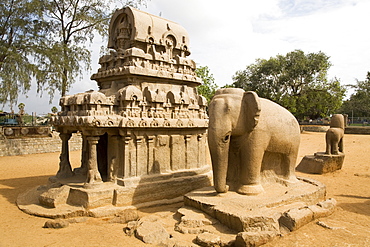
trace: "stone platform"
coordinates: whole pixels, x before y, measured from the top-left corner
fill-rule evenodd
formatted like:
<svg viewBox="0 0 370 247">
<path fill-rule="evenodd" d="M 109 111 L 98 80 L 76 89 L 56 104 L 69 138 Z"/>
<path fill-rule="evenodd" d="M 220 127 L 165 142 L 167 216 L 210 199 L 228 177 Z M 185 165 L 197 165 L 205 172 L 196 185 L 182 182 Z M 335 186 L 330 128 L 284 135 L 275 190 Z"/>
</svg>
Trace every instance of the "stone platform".
<svg viewBox="0 0 370 247">
<path fill-rule="evenodd" d="M 299 182 L 288 186 L 279 183 L 264 185 L 265 192 L 259 195 L 253 196 L 245 196 L 232 191 L 218 194 L 213 187 L 207 187 L 193 191 L 185 195 L 184 200 L 185 206 L 200 210 L 219 221 L 230 228 L 238 232 L 237 241 L 242 242 L 248 246 L 248 238 L 252 238 L 260 243 L 266 243 L 274 237 L 282 234 L 285 232 L 293 231 L 317 218 L 327 216 L 333 212 L 336 203 L 334 199 L 325 200 L 326 190 L 325 185 L 315 180 L 304 178 L 299 178 Z"/>
<path fill-rule="evenodd" d="M 345 154 L 341 153 L 337 155 L 328 155 L 323 152 L 319 152 L 312 155 L 307 155 L 303 157 L 303 158 L 296 168 L 296 170 L 301 172 L 313 174 L 322 174 L 336 171 L 341 169 L 344 161 Z"/>
<path fill-rule="evenodd" d="M 183 195 L 198 188 L 211 185 L 211 179 L 212 173 L 209 166 L 203 168 L 195 169 L 191 171 L 180 171 L 172 173 L 132 178 L 120 180 L 118 184 L 110 182 L 105 182 L 88 189 L 84 187 L 84 180 L 77 176 L 64 180 L 59 180 L 49 184 L 36 187 L 20 195 L 17 199 L 17 205 L 23 211 L 29 214 L 51 218 L 64 218 L 81 216 L 102 217 L 113 215 L 130 208 L 138 208 L 156 205 L 161 205 L 175 203 L 183 200 Z"/>
</svg>

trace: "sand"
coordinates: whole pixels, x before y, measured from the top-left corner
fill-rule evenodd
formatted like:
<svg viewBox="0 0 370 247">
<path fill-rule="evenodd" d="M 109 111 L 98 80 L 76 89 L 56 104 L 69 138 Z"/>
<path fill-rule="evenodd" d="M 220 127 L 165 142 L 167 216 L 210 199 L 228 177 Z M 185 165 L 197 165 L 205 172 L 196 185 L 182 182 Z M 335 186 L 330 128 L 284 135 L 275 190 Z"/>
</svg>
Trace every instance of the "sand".
<svg viewBox="0 0 370 247">
<path fill-rule="evenodd" d="M 55 175 L 58 168 L 59 153 L 48 153 L 18 156 L 0 157 L 0 247 L 7 246 L 148 246 L 132 236 L 126 236 L 123 230 L 125 224 L 111 223 L 109 218 L 89 218 L 86 222 L 71 224 L 68 228 L 58 229 L 49 229 L 43 228 L 44 223 L 49 219 L 28 215 L 18 209 L 15 202 L 18 195 L 35 186 L 46 184 L 49 177 Z M 342 169 L 333 173 L 321 175 L 304 174 L 297 172 L 298 176 L 309 177 L 324 183 L 327 187 L 327 197 L 337 199 L 338 205 L 333 215 L 316 220 L 294 232 L 276 239 L 264 246 L 370 246 L 370 139 L 370 135 L 345 135 L 345 161 Z M 141 216 L 154 213 L 162 218 L 168 231 L 172 234 L 191 241 L 194 235 L 184 235 L 174 232 L 173 228 L 176 221 L 174 214 L 181 203 L 173 205 L 143 209 L 139 212 Z M 297 165 L 305 154 L 306 155 L 325 150 L 325 133 L 304 132 L 301 136 L 301 145 Z M 75 151 L 70 154 L 72 166 L 77 168 L 80 163 L 80 151 Z"/>
</svg>

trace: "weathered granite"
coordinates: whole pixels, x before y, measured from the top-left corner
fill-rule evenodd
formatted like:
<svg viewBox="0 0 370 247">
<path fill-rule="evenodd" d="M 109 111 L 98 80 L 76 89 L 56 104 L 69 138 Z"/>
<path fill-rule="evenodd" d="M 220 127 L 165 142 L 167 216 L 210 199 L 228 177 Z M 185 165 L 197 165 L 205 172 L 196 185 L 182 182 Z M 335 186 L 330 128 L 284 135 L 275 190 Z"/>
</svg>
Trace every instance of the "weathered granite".
<svg viewBox="0 0 370 247">
<path fill-rule="evenodd" d="M 322 174 L 335 171 L 341 169 L 343 164 L 345 155 L 344 153 L 344 138 L 345 120 L 345 116 L 341 114 L 334 114 L 331 119 L 330 124 L 330 128 L 327 130 L 325 138 L 326 142 L 326 152 L 319 152 L 312 155 L 307 155 L 303 157 L 301 161 L 296 168 L 296 170 L 302 172 L 307 173 L 318 174 Z"/>
<path fill-rule="evenodd" d="M 313 174 L 322 174 L 336 171 L 341 169 L 344 162 L 345 153 L 341 153 L 336 155 L 328 155 L 323 152 L 321 153 L 316 153 L 313 155 L 307 155 L 303 157 L 301 161 L 296 168 L 296 170 L 301 172 Z"/>
<path fill-rule="evenodd" d="M 110 22 L 108 47 L 112 51 L 99 59 L 100 69 L 90 77 L 98 83 L 99 91 L 89 91 L 72 95 L 63 96 L 60 100 L 61 111 L 51 121 L 57 130 L 62 141 L 59 168 L 55 176 L 49 182 L 62 184 L 70 188 L 65 205 L 82 207 L 83 211 L 92 213 L 97 207 L 119 207 L 155 204 L 173 200 L 192 190 L 211 185 L 210 163 L 207 140 L 208 117 L 206 112 L 207 100 L 197 92 L 197 88 L 201 83 L 195 72 L 196 66 L 194 61 L 189 58 L 189 37 L 185 29 L 178 24 L 160 17 L 129 7 L 115 11 Z M 82 142 L 81 166 L 73 170 L 69 158 L 71 134 L 81 133 Z M 45 198 L 40 200 L 41 206 L 59 208 L 49 201 L 53 198 L 51 191 Z M 19 203 L 23 209 L 32 207 Z M 36 205 L 31 212 L 37 215 Z M 40 215 L 46 214 L 42 208 Z M 51 209 L 50 214 L 55 214 Z"/>
<path fill-rule="evenodd" d="M 218 193 L 211 187 L 199 189 L 191 192 L 185 195 L 184 200 L 185 207 L 178 211 L 185 215 L 177 226 L 177 230 L 184 233 L 200 233 L 208 231 L 207 224 L 215 225 L 219 222 L 237 232 L 233 241 L 226 241 L 234 246 L 260 246 L 270 241 L 276 237 L 284 235 L 288 231 L 294 231 L 306 224 L 316 219 L 327 216 L 333 213 L 336 205 L 336 200 L 331 198 L 326 200 L 325 195 L 326 194 L 325 185 L 317 181 L 311 179 L 299 178 L 299 183 L 290 186 L 286 186 L 281 184 L 264 184 L 265 192 L 254 196 L 245 196 L 232 191 L 227 193 Z M 201 213 L 208 215 L 194 217 L 194 215 L 201 215 Z M 192 214 L 187 211 L 194 211 Z"/>
<path fill-rule="evenodd" d="M 165 243 L 170 237 L 169 233 L 167 232 L 161 224 L 157 222 L 143 221 L 144 222 L 139 222 L 139 225 L 137 226 L 135 234 L 137 238 L 141 240 L 145 243 L 156 245 L 163 243 Z"/>
<path fill-rule="evenodd" d="M 330 123 L 330 127 L 326 133 L 326 151 L 325 153 L 329 155 L 334 154 L 332 155 L 337 155 L 341 152 L 342 154 L 344 150 L 344 145 L 343 141 L 345 125 L 345 117 L 341 114 L 334 114 L 331 118 Z"/>
<path fill-rule="evenodd" d="M 325 185 L 317 181 L 304 178 L 298 183 L 288 187 L 284 185 L 275 184 L 265 185 L 265 192 L 259 195 L 251 196 L 241 195 L 235 192 L 221 193 L 218 194 L 212 187 L 208 187 L 196 190 L 185 195 L 184 200 L 185 205 L 201 210 L 212 217 L 217 219 L 222 223 L 239 232 L 252 230 L 256 228 L 268 231 L 279 231 L 279 225 L 278 220 L 281 216 L 281 214 L 291 208 L 302 207 L 312 205 L 324 201 L 326 192 Z"/>
<path fill-rule="evenodd" d="M 229 188 L 241 194 L 252 195 L 262 193 L 264 189 L 261 184 L 265 172 L 274 176 L 276 180 L 285 183 L 293 183 L 297 182 L 295 175 L 295 167 L 300 141 L 300 127 L 295 117 L 287 110 L 281 106 L 269 100 L 260 97 L 254 92 L 246 92 L 239 88 L 222 88 L 217 91 L 209 106 L 209 119 L 208 141 L 212 161 L 214 185 L 217 192 L 226 193 Z"/>
</svg>

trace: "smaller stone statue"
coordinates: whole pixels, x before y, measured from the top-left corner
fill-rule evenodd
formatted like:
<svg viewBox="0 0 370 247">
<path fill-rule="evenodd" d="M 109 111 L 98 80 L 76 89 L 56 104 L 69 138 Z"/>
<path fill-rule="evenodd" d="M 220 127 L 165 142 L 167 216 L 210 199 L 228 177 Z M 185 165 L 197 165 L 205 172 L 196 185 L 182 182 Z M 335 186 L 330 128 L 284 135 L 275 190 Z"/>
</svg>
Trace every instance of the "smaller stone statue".
<svg viewBox="0 0 370 247">
<path fill-rule="evenodd" d="M 320 174 L 331 172 L 341 169 L 344 161 L 345 156 L 343 152 L 343 141 L 345 126 L 345 117 L 341 114 L 334 114 L 331 119 L 330 123 L 330 127 L 326 133 L 326 152 L 319 152 L 312 155 L 308 155 L 304 156 L 302 160 L 297 167 L 296 170 L 307 173 Z"/>
<path fill-rule="evenodd" d="M 332 155 L 337 155 L 340 153 L 338 152 L 343 152 L 343 140 L 345 125 L 344 116 L 341 114 L 334 114 L 331 119 L 330 124 L 330 128 L 327 130 L 326 135 L 326 151 L 325 153 L 329 155 L 334 154 Z"/>
</svg>

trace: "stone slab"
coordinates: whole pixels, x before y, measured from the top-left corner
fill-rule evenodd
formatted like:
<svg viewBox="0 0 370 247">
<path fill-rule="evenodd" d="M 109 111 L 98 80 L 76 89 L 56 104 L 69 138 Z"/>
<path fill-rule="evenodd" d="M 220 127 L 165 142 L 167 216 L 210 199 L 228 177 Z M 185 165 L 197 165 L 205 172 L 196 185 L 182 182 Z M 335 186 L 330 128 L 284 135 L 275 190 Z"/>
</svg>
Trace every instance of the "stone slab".
<svg viewBox="0 0 370 247">
<path fill-rule="evenodd" d="M 102 186 L 93 189 L 77 188 L 71 188 L 67 201 L 67 205 L 68 204 L 75 206 L 81 206 L 87 209 L 90 209 L 108 205 L 112 205 L 113 201 L 114 189 L 114 185 L 109 186 L 109 185 L 102 184 Z"/>
<path fill-rule="evenodd" d="M 39 197 L 39 202 L 41 205 L 45 205 L 45 206 L 54 208 L 58 206 L 57 205 L 65 204 L 67 201 L 68 196 L 70 192 L 70 187 L 68 186 L 60 186 L 62 187 L 52 188 L 48 189 L 46 192 L 42 193 Z"/>
<path fill-rule="evenodd" d="M 48 186 L 39 186 L 19 195 L 17 199 L 17 204 L 20 209 L 26 213 L 43 217 L 54 218 L 64 218 L 81 216 L 102 217 L 110 216 L 119 213 L 128 208 L 139 208 L 157 205 L 165 205 L 179 202 L 183 200 L 183 195 L 195 189 L 211 185 L 212 170 L 208 169 L 195 169 L 192 171 L 179 171 L 174 173 L 149 176 L 138 178 L 134 181 L 124 181 L 125 185 L 120 185 L 110 182 L 101 183 L 92 188 L 84 188 L 84 179 L 78 176 L 58 181 Z"/>
<path fill-rule="evenodd" d="M 326 189 L 325 185 L 315 180 L 304 178 L 299 178 L 299 182 L 289 186 L 277 183 L 265 185 L 265 192 L 261 194 L 253 196 L 249 196 L 241 195 L 235 192 L 231 191 L 227 193 L 216 193 L 213 187 L 207 187 L 190 192 L 184 196 L 184 205 L 192 207 L 201 210 L 230 228 L 239 232 L 258 231 L 268 231 L 279 232 L 279 219 L 283 213 L 293 208 L 302 208 L 313 205 L 325 200 Z"/>
<path fill-rule="evenodd" d="M 210 183 L 211 172 L 204 173 L 206 174 L 181 177 L 174 177 L 170 179 L 150 182 L 146 182 L 140 183 L 135 187 L 124 187 L 120 186 L 115 189 L 114 194 L 114 205 L 119 206 L 123 206 L 143 204 L 156 201 L 165 200 L 178 197 L 183 195 L 193 190 L 203 186 L 208 186 L 212 183 Z"/>
<path fill-rule="evenodd" d="M 343 164 L 345 155 L 342 153 L 338 155 L 327 155 L 324 153 L 317 153 L 313 155 L 307 155 L 303 157 L 301 161 L 296 168 L 296 170 L 301 172 L 313 174 L 322 174 L 336 171 L 341 169 Z"/>
</svg>

